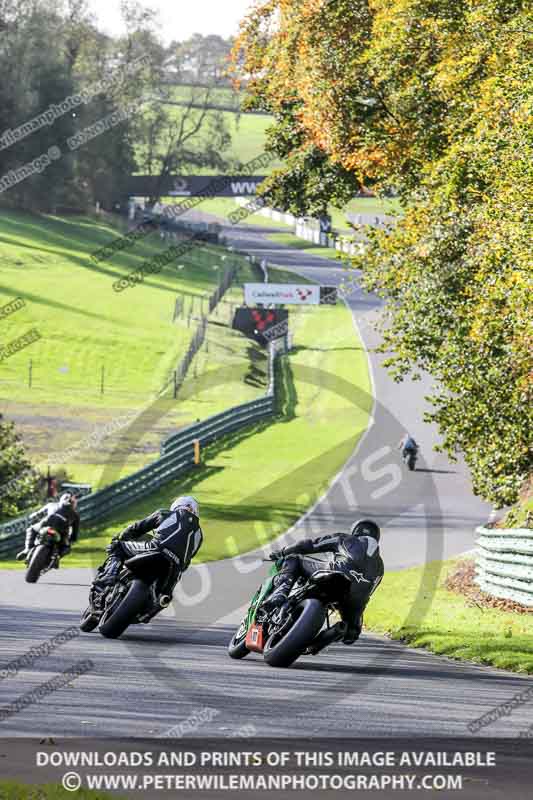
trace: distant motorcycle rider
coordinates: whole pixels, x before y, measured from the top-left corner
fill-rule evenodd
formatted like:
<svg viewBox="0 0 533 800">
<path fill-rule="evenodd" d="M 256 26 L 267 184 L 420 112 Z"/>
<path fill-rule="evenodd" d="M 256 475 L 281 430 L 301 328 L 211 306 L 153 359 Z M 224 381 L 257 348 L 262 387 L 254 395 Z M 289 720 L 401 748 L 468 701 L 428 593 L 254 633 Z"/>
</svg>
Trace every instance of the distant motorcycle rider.
<svg viewBox="0 0 533 800">
<path fill-rule="evenodd" d="M 361 634 L 363 613 L 371 595 L 380 583 L 384 573 L 384 568 L 379 549 L 380 531 L 379 526 L 371 520 L 360 520 L 354 523 L 349 534 L 337 533 L 316 538 L 303 540 L 294 545 L 272 553 L 270 557 L 274 560 L 283 560 L 281 570 L 274 580 L 274 591 L 263 604 L 268 611 L 284 604 L 297 578 L 302 577 L 311 577 L 314 572 L 325 569 L 339 570 L 347 573 L 352 581 L 348 596 L 340 608 L 341 618 L 347 627 L 343 640 L 345 644 L 352 644 Z M 307 554 L 332 553 L 329 562 L 313 558 Z"/>
<path fill-rule="evenodd" d="M 416 454 L 418 452 L 419 446 L 412 436 L 408 433 L 406 433 L 399 443 L 398 448 L 402 450 L 402 458 L 405 458 L 408 454 L 412 453 Z"/>
<path fill-rule="evenodd" d="M 60 558 L 67 554 L 70 550 L 71 545 L 77 541 L 79 535 L 80 517 L 77 508 L 77 498 L 72 492 L 66 492 L 61 495 L 59 500 L 50 502 L 37 511 L 30 514 L 30 520 L 39 519 L 27 528 L 24 549 L 17 554 L 16 559 L 20 560 L 27 559 L 35 544 L 36 539 L 43 528 L 52 528 L 60 534 L 61 538 L 58 549 Z"/>
<path fill-rule="evenodd" d="M 203 543 L 203 535 L 199 521 L 199 504 L 193 496 L 181 496 L 174 501 L 169 510 L 160 509 L 143 519 L 128 525 L 119 536 L 113 539 L 106 549 L 109 557 L 100 569 L 95 581 L 95 585 L 106 586 L 115 582 L 123 564 L 127 559 L 145 552 L 160 551 L 175 563 L 175 569 L 171 579 L 171 585 L 164 587 L 164 591 L 170 594 Z M 153 531 L 155 536 L 149 541 L 141 542 L 133 541 Z"/>
</svg>

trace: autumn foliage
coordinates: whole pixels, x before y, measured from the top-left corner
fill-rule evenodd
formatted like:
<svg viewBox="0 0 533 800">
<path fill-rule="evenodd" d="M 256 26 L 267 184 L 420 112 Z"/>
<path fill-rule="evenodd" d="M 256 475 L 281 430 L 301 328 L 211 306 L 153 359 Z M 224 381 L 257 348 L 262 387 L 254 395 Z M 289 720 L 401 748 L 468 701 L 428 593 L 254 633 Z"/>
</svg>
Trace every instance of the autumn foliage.
<svg viewBox="0 0 533 800">
<path fill-rule="evenodd" d="M 423 368 L 435 377 L 431 416 L 439 424 L 444 448 L 452 454 L 462 452 L 470 466 L 476 491 L 497 504 L 512 503 L 531 468 L 533 333 L 531 325 L 532 111 L 531 47 L 533 26 L 526 1 L 510 0 L 270 0 L 259 3 L 244 22 L 234 53 L 235 68 L 247 79 L 249 107 L 271 110 L 275 117 L 268 146 L 286 161 L 285 168 L 274 173 L 265 191 L 271 202 L 299 213 L 318 213 L 331 202 L 342 203 L 362 186 L 378 192 L 393 187 L 402 199 L 405 211 L 392 230 L 371 235 L 367 253 L 354 265 L 363 269 L 365 286 L 386 299 L 384 347 L 390 354 L 389 365 L 398 378 Z"/>
</svg>

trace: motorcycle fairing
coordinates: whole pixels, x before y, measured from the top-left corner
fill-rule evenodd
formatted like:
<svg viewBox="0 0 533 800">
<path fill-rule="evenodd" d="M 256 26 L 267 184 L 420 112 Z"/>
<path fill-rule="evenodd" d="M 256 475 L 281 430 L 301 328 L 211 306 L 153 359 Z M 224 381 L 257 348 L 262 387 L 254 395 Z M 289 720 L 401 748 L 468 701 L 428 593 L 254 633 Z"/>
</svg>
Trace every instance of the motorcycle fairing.
<svg viewBox="0 0 533 800">
<path fill-rule="evenodd" d="M 162 553 L 158 551 L 146 551 L 138 554 L 128 559 L 124 562 L 125 566 L 131 571 L 134 576 L 148 583 L 152 583 L 163 575 L 167 575 L 170 567 L 172 566 Z"/>
</svg>

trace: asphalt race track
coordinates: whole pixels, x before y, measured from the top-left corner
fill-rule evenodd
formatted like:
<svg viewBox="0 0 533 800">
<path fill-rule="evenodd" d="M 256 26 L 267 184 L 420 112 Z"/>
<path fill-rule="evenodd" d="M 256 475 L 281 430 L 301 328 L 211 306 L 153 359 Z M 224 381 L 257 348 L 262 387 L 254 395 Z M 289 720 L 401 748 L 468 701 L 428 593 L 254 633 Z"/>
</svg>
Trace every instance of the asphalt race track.
<svg viewBox="0 0 533 800">
<path fill-rule="evenodd" d="M 91 659 L 94 667 L 68 685 L 0 721 L 2 736 L 121 736 L 160 737 L 195 713 L 209 708 L 208 719 L 192 735 L 221 737 L 250 736 L 472 736 L 466 724 L 533 684 L 529 678 L 447 660 L 366 634 L 354 647 L 335 646 L 318 656 L 302 658 L 291 670 L 270 669 L 255 654 L 238 663 L 226 656 L 227 643 L 252 592 L 267 572 L 259 552 L 242 558 L 190 569 L 178 591 L 175 606 L 146 627 L 134 628 L 117 641 L 106 641 L 96 633 L 82 634 L 0 680 L 0 709 L 82 660 Z M 373 422 L 353 456 L 328 493 L 286 538 L 344 529 L 355 515 L 372 515 L 383 525 L 383 553 L 387 569 L 400 568 L 450 556 L 473 548 L 475 526 L 486 520 L 490 509 L 472 496 L 465 468 L 431 452 L 437 433 L 422 421 L 424 382 L 396 385 L 384 374 L 378 357 L 370 353 L 376 395 Z M 21 571 L 2 571 L 1 601 L 2 666 L 77 623 L 86 602 L 90 570 L 60 569 L 34 585 L 25 584 Z M 336 264 L 267 242 L 255 228 L 229 231 L 234 244 L 328 284 L 338 283 L 343 275 Z M 478 736 L 514 737 L 531 724 L 530 704 L 525 704 L 480 731 Z M 380 311 L 376 301 L 355 290 L 348 301 L 367 347 L 375 345 L 375 335 L 367 322 Z M 406 426 L 422 446 L 421 470 L 410 474 L 400 468 L 396 446 Z"/>
</svg>

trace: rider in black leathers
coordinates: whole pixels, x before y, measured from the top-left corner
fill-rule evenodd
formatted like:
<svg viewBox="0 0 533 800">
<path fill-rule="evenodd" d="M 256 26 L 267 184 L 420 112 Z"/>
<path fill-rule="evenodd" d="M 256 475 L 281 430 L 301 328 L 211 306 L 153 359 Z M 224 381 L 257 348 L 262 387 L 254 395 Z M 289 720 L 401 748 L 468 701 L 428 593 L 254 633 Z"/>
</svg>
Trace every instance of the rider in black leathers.
<svg viewBox="0 0 533 800">
<path fill-rule="evenodd" d="M 412 436 L 408 433 L 406 433 L 399 443 L 398 447 L 402 452 L 402 458 L 405 458 L 408 454 L 413 453 L 416 455 L 418 452 L 419 447 L 417 443 Z"/>
<path fill-rule="evenodd" d="M 274 591 L 263 604 L 268 611 L 285 603 L 292 587 L 298 577 L 309 577 L 318 570 L 331 569 L 347 571 L 353 580 L 348 597 L 340 609 L 342 620 L 347 627 L 343 640 L 345 644 L 351 644 L 359 637 L 362 627 L 362 615 L 370 596 L 380 583 L 384 573 L 384 568 L 379 549 L 380 530 L 377 524 L 370 520 L 361 520 L 353 524 L 350 534 L 338 533 L 301 541 L 296 544 L 270 554 L 273 560 L 283 559 L 281 570 L 274 580 Z M 329 552 L 333 555 L 327 562 L 306 555 Z"/>
<path fill-rule="evenodd" d="M 79 536 L 80 518 L 77 508 L 77 497 L 70 492 L 65 492 L 58 500 L 47 503 L 44 507 L 30 515 L 30 519 L 39 519 L 27 528 L 24 549 L 17 554 L 16 559 L 20 560 L 27 559 L 34 546 L 37 536 L 43 528 L 51 527 L 61 535 L 61 541 L 59 545 L 59 556 L 62 557 L 70 551 L 70 546 L 76 542 Z"/>
<path fill-rule="evenodd" d="M 117 537 L 111 541 L 110 545 L 106 548 L 109 558 L 99 570 L 94 583 L 102 587 L 114 583 L 124 561 L 140 553 L 158 550 L 162 551 L 175 565 L 175 569 L 168 585 L 163 590 L 170 594 L 183 573 L 188 567 L 192 559 L 202 545 L 203 537 L 199 522 L 199 507 L 195 498 L 188 496 L 176 498 L 169 510 L 157 510 L 147 517 L 131 524 Z M 150 541 L 142 542 L 133 541 L 154 530 L 155 534 Z"/>
</svg>

